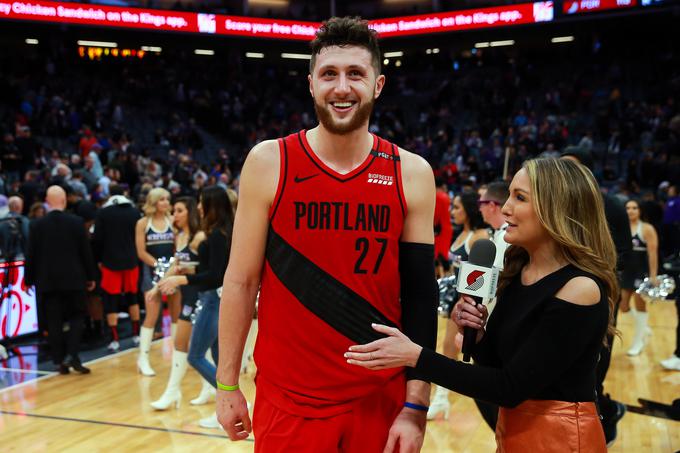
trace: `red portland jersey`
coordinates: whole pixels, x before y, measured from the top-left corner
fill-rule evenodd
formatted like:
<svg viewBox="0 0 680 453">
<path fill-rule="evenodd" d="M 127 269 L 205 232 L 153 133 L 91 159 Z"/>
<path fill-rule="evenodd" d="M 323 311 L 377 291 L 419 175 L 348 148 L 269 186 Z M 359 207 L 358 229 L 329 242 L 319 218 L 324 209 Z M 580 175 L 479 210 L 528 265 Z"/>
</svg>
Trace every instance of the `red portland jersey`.
<svg viewBox="0 0 680 453">
<path fill-rule="evenodd" d="M 270 227 L 259 301 L 259 332 L 255 351 L 258 389 L 264 389 L 271 402 L 287 412 L 304 417 L 324 417 L 350 410 L 350 403 L 379 389 L 389 380 L 403 377 L 403 367 L 378 372 L 347 364 L 343 355 L 350 345 L 369 342 L 382 337 L 370 327 L 372 322 L 401 327 L 399 263 L 399 244 L 406 212 L 398 147 L 374 135 L 373 149 L 363 163 L 348 174 L 340 174 L 325 165 L 313 152 L 306 139 L 305 130 L 279 140 L 281 170 L 277 193 L 270 212 Z"/>
</svg>

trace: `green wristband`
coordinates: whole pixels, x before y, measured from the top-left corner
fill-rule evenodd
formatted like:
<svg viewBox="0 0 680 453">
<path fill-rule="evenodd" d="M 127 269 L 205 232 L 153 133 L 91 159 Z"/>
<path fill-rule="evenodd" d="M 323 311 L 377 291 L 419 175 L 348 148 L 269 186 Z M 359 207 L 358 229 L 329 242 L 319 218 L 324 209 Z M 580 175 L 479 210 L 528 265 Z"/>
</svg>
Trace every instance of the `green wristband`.
<svg viewBox="0 0 680 453">
<path fill-rule="evenodd" d="M 235 391 L 240 389 L 238 388 L 240 388 L 238 384 L 234 385 L 225 385 L 216 380 L 216 384 L 218 389 L 225 391 Z"/>
</svg>

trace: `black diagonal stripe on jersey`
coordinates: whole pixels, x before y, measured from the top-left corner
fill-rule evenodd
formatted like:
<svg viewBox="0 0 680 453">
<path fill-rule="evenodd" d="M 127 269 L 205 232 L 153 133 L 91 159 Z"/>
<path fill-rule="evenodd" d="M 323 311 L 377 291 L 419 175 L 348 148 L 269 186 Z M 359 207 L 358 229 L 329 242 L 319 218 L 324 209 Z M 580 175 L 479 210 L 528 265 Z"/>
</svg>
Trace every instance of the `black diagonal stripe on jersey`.
<svg viewBox="0 0 680 453">
<path fill-rule="evenodd" d="M 270 227 L 266 252 L 266 258 L 274 273 L 287 289 L 310 311 L 337 331 L 358 344 L 364 344 L 385 337 L 371 328 L 371 322 L 396 327 L 395 323 L 390 320 L 366 300 L 351 289 L 320 268 L 288 243 Z"/>
</svg>

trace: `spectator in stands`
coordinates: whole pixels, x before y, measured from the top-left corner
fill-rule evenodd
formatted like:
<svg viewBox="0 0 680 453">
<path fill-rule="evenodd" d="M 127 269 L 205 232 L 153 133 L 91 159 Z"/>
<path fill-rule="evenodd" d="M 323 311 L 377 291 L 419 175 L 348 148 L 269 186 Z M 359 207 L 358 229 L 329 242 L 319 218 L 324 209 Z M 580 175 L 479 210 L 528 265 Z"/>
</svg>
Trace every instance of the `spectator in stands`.
<svg viewBox="0 0 680 453">
<path fill-rule="evenodd" d="M 43 203 L 41 202 L 36 202 L 31 205 L 31 206 L 29 210 L 28 215 L 29 220 L 33 220 L 35 219 L 42 218 L 46 213 L 46 209 Z"/>
<path fill-rule="evenodd" d="M 24 207 L 31 206 L 36 202 L 39 201 L 40 192 L 44 189 L 38 181 L 39 173 L 36 171 L 28 171 L 25 176 L 24 181 L 19 188 L 19 192 L 23 199 L 25 203 Z M 25 211 L 24 214 L 28 214 Z"/>
</svg>

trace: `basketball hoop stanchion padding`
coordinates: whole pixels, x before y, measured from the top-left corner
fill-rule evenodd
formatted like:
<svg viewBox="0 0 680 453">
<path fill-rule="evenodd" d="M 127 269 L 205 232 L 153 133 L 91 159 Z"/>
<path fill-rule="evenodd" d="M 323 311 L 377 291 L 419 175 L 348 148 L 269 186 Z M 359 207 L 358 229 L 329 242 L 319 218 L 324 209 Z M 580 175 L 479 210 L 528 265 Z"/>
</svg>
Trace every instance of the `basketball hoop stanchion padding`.
<svg viewBox="0 0 680 453">
<path fill-rule="evenodd" d="M 35 293 L 31 294 L 23 291 L 22 284 L 24 277 L 24 260 L 0 263 L 0 271 L 2 275 L 0 279 L 1 284 L 0 303 L 0 338 L 8 352 L 12 352 L 13 347 L 12 343 L 17 337 L 38 333 L 37 318 L 37 307 Z"/>
</svg>

